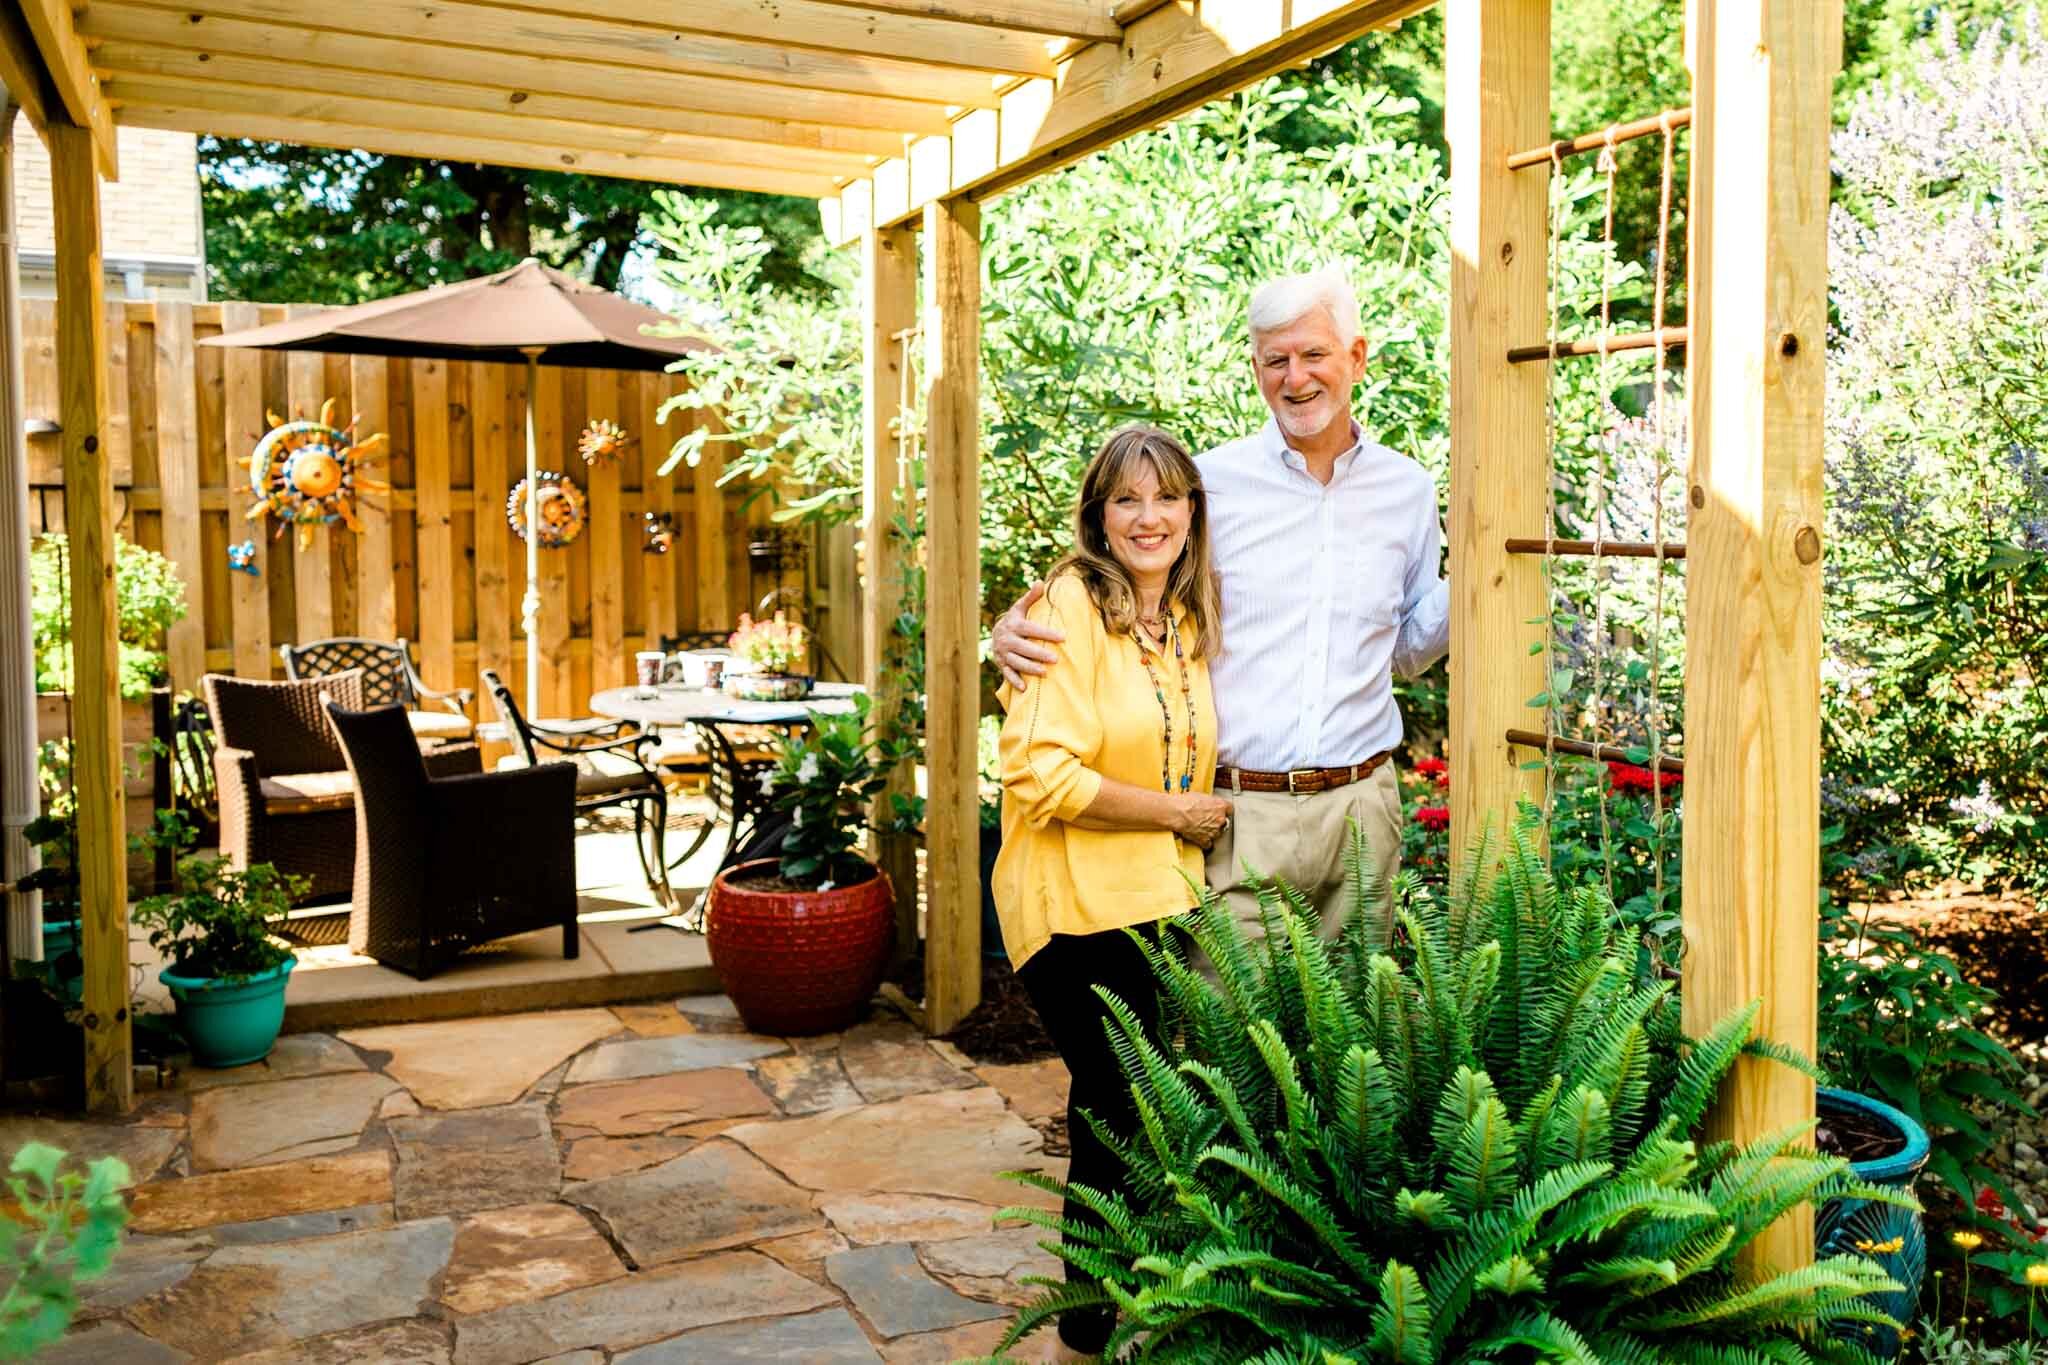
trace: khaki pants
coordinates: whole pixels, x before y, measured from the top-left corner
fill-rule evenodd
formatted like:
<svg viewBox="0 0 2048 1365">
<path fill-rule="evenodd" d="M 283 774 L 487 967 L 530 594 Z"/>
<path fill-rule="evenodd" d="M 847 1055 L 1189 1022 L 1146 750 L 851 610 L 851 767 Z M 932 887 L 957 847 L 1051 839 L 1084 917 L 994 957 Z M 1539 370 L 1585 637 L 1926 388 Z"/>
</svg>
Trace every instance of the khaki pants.
<svg viewBox="0 0 2048 1365">
<path fill-rule="evenodd" d="M 1295 887 L 1320 914 L 1322 937 L 1333 941 L 1343 929 L 1351 902 L 1344 863 L 1349 841 L 1348 821 L 1355 822 L 1365 838 L 1383 895 L 1400 867 L 1401 815 L 1398 784 L 1393 764 L 1388 761 L 1363 781 L 1315 794 L 1232 792 L 1220 784 L 1215 793 L 1233 802 L 1232 820 L 1206 855 L 1206 878 L 1209 888 L 1223 898 L 1254 941 L 1263 936 L 1257 901 L 1246 877 L 1277 878 Z"/>
</svg>

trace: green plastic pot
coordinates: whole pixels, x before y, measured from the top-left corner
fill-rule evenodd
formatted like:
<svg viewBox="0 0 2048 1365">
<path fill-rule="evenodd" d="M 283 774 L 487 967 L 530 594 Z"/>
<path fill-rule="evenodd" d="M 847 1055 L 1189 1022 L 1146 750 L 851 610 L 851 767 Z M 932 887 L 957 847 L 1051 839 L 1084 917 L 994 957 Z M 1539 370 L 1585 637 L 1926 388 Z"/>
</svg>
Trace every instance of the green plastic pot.
<svg viewBox="0 0 2048 1365">
<path fill-rule="evenodd" d="M 167 968 L 158 975 L 177 1003 L 178 1020 L 196 1065 L 211 1068 L 225 1068 L 256 1062 L 268 1055 L 282 1027 L 288 977 L 297 959 L 289 958 L 271 969 L 236 979 L 182 976 Z"/>
</svg>

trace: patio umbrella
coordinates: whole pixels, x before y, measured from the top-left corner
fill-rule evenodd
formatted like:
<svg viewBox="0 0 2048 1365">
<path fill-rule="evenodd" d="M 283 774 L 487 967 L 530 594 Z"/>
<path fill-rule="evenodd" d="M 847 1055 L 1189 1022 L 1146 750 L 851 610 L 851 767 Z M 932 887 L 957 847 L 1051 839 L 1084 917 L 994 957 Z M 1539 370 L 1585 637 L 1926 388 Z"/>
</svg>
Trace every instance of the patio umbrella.
<svg viewBox="0 0 2048 1365">
<path fill-rule="evenodd" d="M 660 371 L 681 356 L 714 348 L 700 338 L 646 335 L 642 328 L 671 321 L 661 313 L 529 259 L 500 273 L 201 340 L 200 345 L 526 364 L 528 372 L 526 392 L 526 589 L 521 608 L 527 645 L 526 700 L 529 715 L 539 714 L 537 458 L 534 413 L 535 368 L 540 365 Z"/>
</svg>

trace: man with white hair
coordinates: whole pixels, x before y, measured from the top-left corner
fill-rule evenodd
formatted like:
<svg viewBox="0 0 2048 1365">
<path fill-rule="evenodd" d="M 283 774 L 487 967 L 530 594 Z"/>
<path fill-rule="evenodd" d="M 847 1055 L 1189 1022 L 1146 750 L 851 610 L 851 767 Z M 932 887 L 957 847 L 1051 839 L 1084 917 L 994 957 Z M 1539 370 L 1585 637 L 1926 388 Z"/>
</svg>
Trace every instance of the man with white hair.
<svg viewBox="0 0 2048 1365">
<path fill-rule="evenodd" d="M 1347 820 L 1364 832 L 1382 884 L 1398 870 L 1402 816 L 1392 757 L 1404 734 L 1391 674 L 1417 675 L 1445 654 L 1448 644 L 1448 590 L 1440 574 L 1441 536 L 1434 479 L 1412 459 L 1369 440 L 1352 416 L 1352 395 L 1369 357 L 1355 295 L 1340 268 L 1269 281 L 1253 293 L 1249 308 L 1252 367 L 1273 419 L 1264 429 L 1199 456 L 1221 589 L 1221 652 L 1212 661 L 1219 753 L 1214 793 L 1233 802 L 1232 819 L 1207 853 L 1207 882 L 1258 933 L 1257 905 L 1245 872 L 1285 879 L 1319 908 L 1325 936 L 1335 936 L 1344 920 Z M 1024 616 L 1041 591 L 1036 585 L 994 628 L 994 656 L 1014 689 L 1058 663 L 1059 631 Z"/>
</svg>

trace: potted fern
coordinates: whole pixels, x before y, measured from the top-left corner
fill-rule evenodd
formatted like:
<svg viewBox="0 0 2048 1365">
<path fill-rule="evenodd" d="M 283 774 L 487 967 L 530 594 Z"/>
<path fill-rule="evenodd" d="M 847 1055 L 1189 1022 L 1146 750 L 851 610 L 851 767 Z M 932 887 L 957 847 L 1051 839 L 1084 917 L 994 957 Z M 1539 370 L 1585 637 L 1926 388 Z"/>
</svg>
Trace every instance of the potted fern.
<svg viewBox="0 0 2048 1365">
<path fill-rule="evenodd" d="M 1284 886 L 1263 888 L 1266 935 L 1254 944 L 1223 904 L 1209 897 L 1183 922 L 1187 949 L 1211 960 L 1213 982 L 1171 948 L 1153 956 L 1168 1014 L 1164 1029 L 1113 1003 L 1115 1041 L 1147 1122 L 1144 1137 L 1119 1148 L 1128 1168 L 1115 1190 L 1070 1190 L 1040 1175 L 1021 1175 L 1097 1215 L 1080 1221 L 1029 1208 L 1004 1213 L 1061 1233 L 1071 1276 L 1020 1313 L 1003 1348 L 1067 1309 L 1112 1308 L 1120 1317 L 1103 1358 L 1277 1361 L 1867 1361 L 1861 1330 L 1897 1326 L 1872 1297 L 1901 1288 L 1880 1263 L 1856 1250 L 1754 1282 L 1737 1269 L 1737 1254 L 1782 1214 L 1842 1197 L 1907 1206 L 1911 1195 L 1858 1181 L 1846 1160 L 1806 1150 L 1803 1127 L 1743 1146 L 1699 1140 L 1700 1123 L 1724 1075 L 1745 1052 L 1800 1064 L 1783 1050 L 1751 1038 L 1755 1004 L 1690 1040 L 1682 1034 L 1673 984 L 1642 962 L 1601 887 L 1554 884 L 1526 816 L 1495 872 L 1462 877 L 1444 902 L 1405 873 L 1386 899 L 1370 884 L 1366 846 L 1353 830 L 1351 925 L 1335 946 L 1318 938 L 1316 912 Z"/>
<path fill-rule="evenodd" d="M 146 898 L 134 909 L 134 922 L 146 928 L 151 945 L 168 964 L 158 975 L 176 1002 L 178 1022 L 198 1066 L 218 1068 L 242 1065 L 267 1057 L 281 1029 L 288 976 L 296 962 L 291 952 L 271 935 L 298 897 L 305 895 L 307 881 L 262 862 L 238 871 L 227 858 L 188 857 L 178 862 L 176 891 Z"/>
<path fill-rule="evenodd" d="M 799 1036 L 836 1030 L 853 1023 L 880 983 L 894 938 L 894 892 L 885 874 L 857 853 L 871 803 L 884 784 L 891 760 L 868 732 L 868 699 L 857 695 L 851 714 L 817 717 L 811 733 L 781 740 L 763 786 L 778 834 L 769 838 L 777 856 L 740 863 L 718 874 L 710 890 L 706 935 L 711 960 L 743 1020 L 756 1032 Z"/>
</svg>

